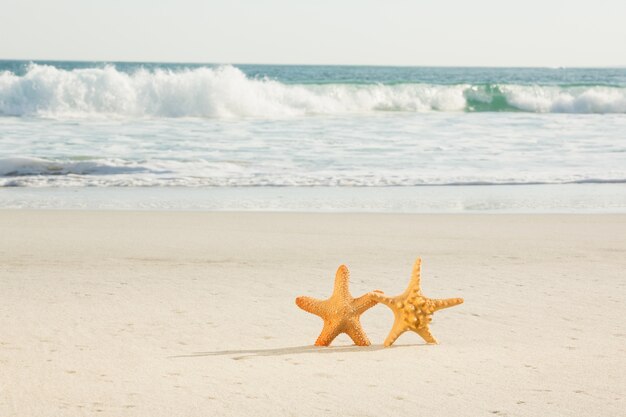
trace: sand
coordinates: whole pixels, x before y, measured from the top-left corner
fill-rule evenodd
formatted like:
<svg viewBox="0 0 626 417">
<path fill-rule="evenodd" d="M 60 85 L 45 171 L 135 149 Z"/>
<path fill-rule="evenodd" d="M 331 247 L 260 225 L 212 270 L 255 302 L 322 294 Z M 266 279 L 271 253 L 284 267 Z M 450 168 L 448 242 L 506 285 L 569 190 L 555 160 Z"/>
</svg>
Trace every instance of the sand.
<svg viewBox="0 0 626 417">
<path fill-rule="evenodd" d="M 0 417 L 73 416 L 387 416 L 410 415 L 465 416 L 623 416 L 626 409 L 626 215 L 443 215 L 46 211 L 0 211 Z M 441 344 L 426 346 L 416 334 L 404 334 L 391 349 L 381 345 L 392 323 L 392 313 L 381 304 L 366 312 L 361 320 L 374 346 L 355 348 L 344 334 L 329 348 L 311 347 L 321 328 L 321 320 L 298 309 L 293 302 L 297 295 L 328 297 L 337 265 L 347 263 L 352 273 L 351 289 L 355 296 L 376 288 L 395 295 L 405 288 L 415 256 L 423 257 L 423 290 L 430 297 L 465 297 L 465 304 L 435 314 L 431 329 Z"/>
</svg>

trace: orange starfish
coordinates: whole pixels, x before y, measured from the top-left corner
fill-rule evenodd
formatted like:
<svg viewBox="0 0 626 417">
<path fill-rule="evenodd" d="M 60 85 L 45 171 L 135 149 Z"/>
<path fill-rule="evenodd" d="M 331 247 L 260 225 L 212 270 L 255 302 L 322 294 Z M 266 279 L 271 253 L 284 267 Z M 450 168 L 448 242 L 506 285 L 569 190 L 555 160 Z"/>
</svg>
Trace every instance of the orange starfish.
<svg viewBox="0 0 626 417">
<path fill-rule="evenodd" d="M 429 328 L 429 324 L 432 320 L 432 314 L 436 311 L 463 303 L 463 298 L 437 299 L 430 299 L 424 296 L 421 292 L 420 279 L 421 259 L 419 257 L 414 265 L 410 282 L 408 288 L 401 294 L 395 297 L 390 297 L 380 294 L 374 294 L 372 295 L 375 300 L 388 306 L 393 312 L 395 316 L 395 321 L 391 330 L 384 343 L 385 346 L 391 346 L 400 335 L 409 330 L 413 331 L 420 335 L 426 342 L 436 344 L 437 340 L 432 335 Z"/>
<path fill-rule="evenodd" d="M 316 346 L 328 346 L 340 333 L 345 333 L 359 346 L 369 346 L 370 342 L 360 324 L 360 315 L 378 303 L 372 298 L 374 291 L 354 299 L 349 292 L 349 270 L 345 265 L 341 265 L 336 272 L 333 295 L 327 300 L 319 300 L 314 298 L 301 296 L 296 298 L 296 304 L 302 309 L 310 313 L 320 316 L 324 321 L 324 326 L 322 331 L 315 343 Z"/>
</svg>

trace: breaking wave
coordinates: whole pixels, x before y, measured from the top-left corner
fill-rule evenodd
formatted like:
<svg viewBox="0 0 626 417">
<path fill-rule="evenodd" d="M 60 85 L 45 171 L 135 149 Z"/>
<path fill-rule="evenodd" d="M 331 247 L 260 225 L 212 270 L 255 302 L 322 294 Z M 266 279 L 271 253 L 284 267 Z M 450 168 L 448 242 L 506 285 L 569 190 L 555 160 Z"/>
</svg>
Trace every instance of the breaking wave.
<svg viewBox="0 0 626 417">
<path fill-rule="evenodd" d="M 0 72 L 0 116 L 27 117 L 82 117 L 99 115 L 129 117 L 201 117 L 206 118 L 281 117 L 378 112 L 383 111 L 418 112 L 438 111 L 447 112 L 508 112 L 563 113 L 626 113 L 626 87 L 596 86 L 555 86 L 500 84 L 473 85 L 469 84 L 444 85 L 439 84 L 288 84 L 265 78 L 249 78 L 239 69 L 233 66 L 207 67 L 175 71 L 159 69 L 153 70 L 140 69 L 130 73 L 117 70 L 114 66 L 67 70 L 48 65 L 30 64 L 24 76 L 8 71 Z"/>
</svg>

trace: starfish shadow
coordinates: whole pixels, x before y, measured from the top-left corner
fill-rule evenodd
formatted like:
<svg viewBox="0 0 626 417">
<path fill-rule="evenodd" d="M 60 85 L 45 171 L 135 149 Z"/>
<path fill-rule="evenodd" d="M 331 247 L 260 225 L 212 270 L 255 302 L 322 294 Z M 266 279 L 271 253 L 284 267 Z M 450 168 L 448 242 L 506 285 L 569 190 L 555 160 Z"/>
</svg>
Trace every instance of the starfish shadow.
<svg viewBox="0 0 626 417">
<path fill-rule="evenodd" d="M 397 348 L 414 346 L 416 345 L 400 345 L 392 347 L 386 347 L 380 343 L 380 345 L 362 346 L 351 345 L 349 346 L 341 346 L 323 347 L 310 345 L 267 349 L 233 350 L 210 351 L 204 352 L 194 352 L 190 354 L 169 356 L 168 358 L 188 358 L 214 356 L 233 356 L 232 360 L 239 360 L 254 357 L 279 356 L 285 355 L 318 353 L 327 354 L 335 354 L 357 352 L 370 352 L 382 350 L 391 350 Z"/>
</svg>

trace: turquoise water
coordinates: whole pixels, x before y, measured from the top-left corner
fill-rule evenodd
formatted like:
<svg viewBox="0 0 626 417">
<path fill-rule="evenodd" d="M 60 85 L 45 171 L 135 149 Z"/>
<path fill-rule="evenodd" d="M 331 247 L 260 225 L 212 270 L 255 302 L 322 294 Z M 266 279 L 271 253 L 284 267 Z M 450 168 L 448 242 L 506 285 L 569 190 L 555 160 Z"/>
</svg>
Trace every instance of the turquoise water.
<svg viewBox="0 0 626 417">
<path fill-rule="evenodd" d="M 626 68 L 500 68 L 478 67 L 392 67 L 380 66 L 262 65 L 235 64 L 249 78 L 267 78 L 290 84 L 321 84 L 338 83 L 359 84 L 376 83 L 389 84 L 412 83 L 441 84 L 445 85 L 456 84 L 510 84 L 533 85 L 590 86 L 626 86 Z M 8 71 L 21 76 L 27 73 L 31 64 L 45 65 L 68 71 L 79 69 L 102 68 L 113 66 L 119 71 L 130 74 L 142 69 L 150 71 L 161 70 L 176 72 L 205 68 L 217 68 L 218 64 L 178 63 L 88 62 L 58 61 L 18 61 L 0 60 L 0 71 Z"/>
<path fill-rule="evenodd" d="M 506 185 L 506 192 L 514 201 L 524 190 L 515 186 L 536 186 L 527 206 L 554 207 L 537 196 L 544 190 L 549 194 L 552 186 L 585 184 L 584 193 L 567 191 L 564 205 L 592 210 L 619 209 L 626 178 L 626 68 L 429 68 L 330 66 L 213 65 L 197 64 L 0 61 L 0 187 L 43 188 L 53 191 L 36 194 L 49 200 L 57 189 L 108 188 L 112 194 L 121 187 L 202 190 L 212 187 L 249 189 L 275 187 L 303 190 L 328 187 L 389 187 Z M 364 192 L 354 199 L 360 206 L 392 207 Z M 16 206 L 10 203 L 6 192 L 0 196 L 0 207 Z M 46 206 L 26 197 L 24 206 Z M 592 188 L 603 184 L 601 199 Z M 153 195 L 168 200 L 161 191 Z M 431 192 L 423 197 L 438 200 Z M 604 198 L 614 192 L 617 199 Z M 392 200 L 398 191 L 389 191 Z"/>
</svg>

